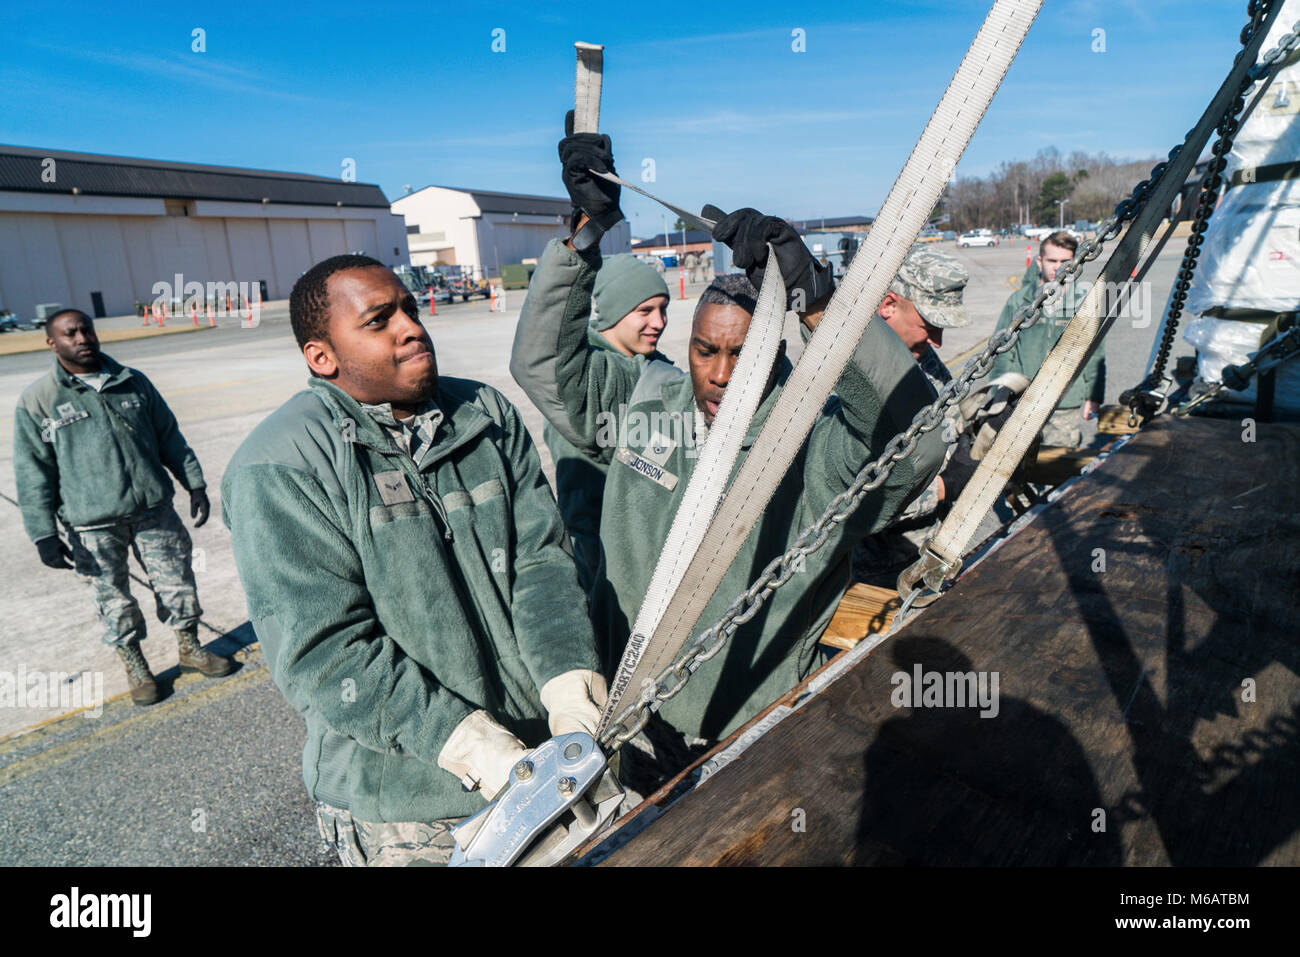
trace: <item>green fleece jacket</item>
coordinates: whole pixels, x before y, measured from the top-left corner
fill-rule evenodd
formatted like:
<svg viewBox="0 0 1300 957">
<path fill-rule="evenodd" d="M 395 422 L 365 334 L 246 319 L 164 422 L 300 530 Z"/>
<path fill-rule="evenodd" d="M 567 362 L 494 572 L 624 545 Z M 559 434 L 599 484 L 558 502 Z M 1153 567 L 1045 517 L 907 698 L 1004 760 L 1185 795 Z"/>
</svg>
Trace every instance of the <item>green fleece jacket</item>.
<svg viewBox="0 0 1300 957">
<path fill-rule="evenodd" d="M 1018 372 L 1032 379 L 1042 366 L 1049 352 L 1054 348 L 1084 297 L 1086 292 L 1075 284 L 1069 284 L 1069 291 L 1055 307 L 1049 308 L 1035 325 L 1023 331 L 1012 349 L 996 357 L 990 374 L 995 377 L 1007 372 Z M 1058 409 L 1079 409 L 1085 400 L 1103 401 L 1105 388 L 1104 340 L 1084 364 L 1057 404 Z M 996 324 L 994 334 L 1008 328 L 1017 312 L 1031 303 L 1038 294 L 1037 268 L 1026 271 L 1025 282 L 1008 299 Z"/>
<path fill-rule="evenodd" d="M 586 592 L 591 590 L 600 562 L 599 531 L 606 467 L 600 460 L 585 454 L 546 421 L 543 428 L 543 438 L 551 453 L 555 469 L 557 505 L 570 539 L 581 585 Z M 588 324 L 588 339 L 589 346 L 606 351 L 631 363 L 669 360 L 656 350 L 650 357 L 629 357 L 620 352 L 593 326 Z"/>
<path fill-rule="evenodd" d="M 628 365 L 586 345 L 585 326 L 599 253 L 579 255 L 556 240 L 548 245 L 533 277 L 517 330 L 510 370 L 544 414 L 564 413 L 551 422 L 580 448 L 608 463 L 600 535 L 604 558 L 592 596 L 592 615 L 608 674 L 621 655 L 696 461 L 697 448 L 684 438 L 694 418 L 695 400 L 689 375 L 663 362 Z M 817 643 L 850 581 L 850 554 L 855 541 L 888 525 L 905 503 L 937 475 L 945 449 L 938 429 L 920 440 L 918 447 L 806 563 L 806 569 L 773 594 L 756 617 L 739 629 L 724 652 L 702 666 L 660 713 L 683 734 L 714 740 L 730 733 L 814 670 Z M 871 322 L 826 408 L 701 618 L 700 628 L 711 622 L 849 486 L 855 476 L 935 393 L 899 337 L 881 320 Z M 782 359 L 777 388 L 762 402 L 744 443 L 738 469 L 792 370 Z"/>
<path fill-rule="evenodd" d="M 516 409 L 494 389 L 474 381 L 442 377 L 434 400 L 445 416 L 419 470 L 352 397 L 319 378 L 261 423 L 235 453 L 222 482 L 223 510 L 253 624 L 277 686 L 307 721 L 303 776 L 310 795 L 367 821 L 426 821 L 469 814 L 483 807 L 483 799 L 435 763 L 450 733 L 471 712 L 482 708 L 531 746 L 549 737 L 538 688 L 565 671 L 597 668 L 598 658 L 572 561 L 563 546 L 563 528 L 534 447 Z"/>
<path fill-rule="evenodd" d="M 198 459 L 186 442 L 172 412 L 151 382 L 139 371 L 123 366 L 101 353 L 101 371 L 110 374 L 99 393 L 55 362 L 52 370 L 21 393 L 15 413 L 14 466 L 20 507 L 26 531 L 33 543 L 58 533 L 56 517 L 73 528 L 92 528 L 115 524 L 173 501 L 175 491 L 169 472 L 190 492 L 205 487 Z"/>
</svg>

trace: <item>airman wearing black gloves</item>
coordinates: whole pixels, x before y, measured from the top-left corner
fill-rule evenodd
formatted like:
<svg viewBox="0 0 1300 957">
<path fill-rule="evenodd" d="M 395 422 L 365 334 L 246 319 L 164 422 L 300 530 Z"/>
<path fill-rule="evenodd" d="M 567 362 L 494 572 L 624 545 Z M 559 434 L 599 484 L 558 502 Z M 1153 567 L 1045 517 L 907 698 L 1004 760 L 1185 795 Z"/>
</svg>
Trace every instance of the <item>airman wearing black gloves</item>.
<svg viewBox="0 0 1300 957">
<path fill-rule="evenodd" d="M 752 208 L 743 208 L 726 215 L 718 207 L 706 206 L 702 215 L 716 221 L 712 237 L 733 249 L 733 264 L 744 271 L 755 288 L 760 288 L 770 245 L 786 284 L 787 294 L 787 308 L 801 314 L 820 313 L 834 288 L 831 270 L 814 259 L 802 239 L 786 221 L 774 216 L 767 216 Z"/>
<path fill-rule="evenodd" d="M 208 519 L 210 508 L 201 468 L 164 399 L 144 375 L 101 354 L 92 319 L 77 310 L 64 310 L 45 321 L 47 344 L 55 355 L 54 368 L 22 393 L 15 414 L 14 466 L 23 521 L 44 565 L 58 569 L 74 568 L 92 588 L 106 643 L 116 649 L 126 668 L 132 701 L 140 706 L 157 702 L 160 693 L 138 644 L 146 632 L 142 611 L 129 589 L 128 557 L 133 549 L 149 575 L 160 618 L 176 632 L 182 668 L 215 677 L 232 672 L 233 662 L 202 649 L 196 636 L 200 609 L 191 564 L 191 539 L 172 506 L 174 489 L 169 471 L 189 491 L 191 516 L 199 527 Z M 66 526 L 70 547 L 60 539 L 58 519 Z"/>
<path fill-rule="evenodd" d="M 516 330 L 510 372 L 555 429 L 605 468 L 600 530 L 601 559 L 590 595 L 591 616 L 608 671 L 618 662 L 697 463 L 696 452 L 713 425 L 750 327 L 759 292 L 745 275 L 719 275 L 701 297 L 694 313 L 686 370 L 661 361 L 635 362 L 590 345 L 586 336 L 593 292 L 602 263 L 598 250 L 580 246 L 587 215 L 614 217 L 618 196 L 581 177 L 612 168 L 607 138 L 596 144 L 586 136 L 566 138 L 560 147 L 564 180 L 580 213 L 573 242 L 551 241 L 541 255 Z M 932 431 L 807 562 L 807 568 L 771 597 L 762 614 L 736 631 L 727 654 L 705 664 L 623 755 L 622 773 L 633 790 L 649 790 L 679 769 L 693 752 L 725 737 L 807 676 L 815 665 L 817 643 L 849 582 L 849 553 L 857 539 L 882 528 L 936 473 L 943 447 Z M 779 555 L 847 489 L 853 477 L 935 394 L 900 339 L 882 321 L 871 323 L 837 385 L 837 397 L 823 412 L 700 620 L 714 620 L 774 555 Z M 731 244 L 735 261 L 759 280 L 771 246 L 805 327 L 816 326 L 832 284 L 789 225 L 749 208 L 720 218 L 714 236 Z M 794 370 L 779 348 L 750 432 L 760 431 Z M 738 464 L 751 449 L 744 443 Z"/>
<path fill-rule="evenodd" d="M 590 133 L 574 133 L 574 111 L 570 110 L 565 117 L 566 137 L 557 145 L 562 167 L 562 178 L 574 205 L 571 223 L 572 233 L 570 243 L 579 253 L 597 245 L 605 233 L 623 219 L 624 215 L 619 207 L 620 185 L 593 174 L 592 170 L 616 174 L 610 138 L 606 134 Z"/>
</svg>

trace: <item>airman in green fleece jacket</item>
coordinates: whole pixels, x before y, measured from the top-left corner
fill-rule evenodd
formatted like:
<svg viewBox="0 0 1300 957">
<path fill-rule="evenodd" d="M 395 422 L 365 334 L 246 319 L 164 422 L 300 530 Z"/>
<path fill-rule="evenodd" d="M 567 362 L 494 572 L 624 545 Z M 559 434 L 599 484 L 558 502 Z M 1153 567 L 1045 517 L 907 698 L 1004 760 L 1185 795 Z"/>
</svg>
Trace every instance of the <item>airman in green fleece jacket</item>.
<svg viewBox="0 0 1300 957">
<path fill-rule="evenodd" d="M 614 170 L 608 134 L 573 133 L 569 122 L 559 148 L 562 176 L 575 209 L 572 237 L 548 242 L 533 277 L 517 327 L 510 368 L 513 376 L 558 432 L 608 465 L 600 529 L 603 560 L 591 597 L 593 621 L 609 675 L 621 656 L 695 466 L 697 453 L 713 423 L 748 333 L 765 264 L 772 255 L 786 284 L 787 303 L 810 329 L 815 328 L 832 291 L 829 270 L 817 264 L 803 241 L 786 222 L 749 208 L 718 215 L 712 236 L 732 248 L 734 264 L 748 274 L 719 276 L 700 298 L 692 323 L 687 372 L 661 362 L 630 364 L 586 343 L 592 293 L 603 260 L 592 233 L 619 218 L 617 185 L 592 174 Z M 651 725 L 620 754 L 620 774 L 634 790 L 643 790 L 680 766 L 683 748 L 697 748 L 728 735 L 809 674 L 817 662 L 816 646 L 850 580 L 850 555 L 855 541 L 886 526 L 906 503 L 929 484 L 942 464 L 944 445 L 937 429 L 919 440 L 914 450 L 779 590 L 772 593 L 762 610 L 737 630 L 725 651 L 707 661 L 659 712 L 666 735 L 663 747 L 651 737 Z M 703 614 L 701 628 L 712 622 L 803 532 L 936 394 L 898 335 L 881 319 L 870 323 L 825 407 Z M 792 371 L 781 346 L 737 462 L 739 468 Z M 649 768 L 629 768 L 639 751 L 652 753 Z"/>
<path fill-rule="evenodd" d="M 451 851 L 450 826 L 494 796 L 526 749 L 553 734 L 595 729 L 604 695 L 592 633 L 559 516 L 534 448 L 516 410 L 495 389 L 470 380 L 439 377 L 433 349 L 414 300 L 389 269 L 367 256 L 338 256 L 316 265 L 299 279 L 290 298 L 291 322 L 313 377 L 309 385 L 256 428 L 234 456 L 223 478 L 223 509 L 252 620 L 276 684 L 308 723 L 303 775 L 323 832 L 346 863 L 445 863 Z"/>
<path fill-rule="evenodd" d="M 162 694 L 139 645 L 146 632 L 146 621 L 129 585 L 128 557 L 134 551 L 148 572 L 160 619 L 177 635 L 180 669 L 220 678 L 234 669 L 234 663 L 201 647 L 196 633 L 201 612 L 191 563 L 192 541 L 172 506 L 174 477 L 188 490 L 195 528 L 207 521 L 210 507 L 198 458 L 187 443 L 170 408 L 147 377 L 101 353 L 92 318 L 72 308 L 50 316 L 45 323 L 47 344 L 56 356 L 51 371 L 22 392 L 15 412 L 14 465 L 20 508 L 26 530 L 45 566 L 74 570 L 91 588 L 105 643 L 114 648 L 124 664 L 132 703 L 146 707 L 160 700 Z M 67 544 L 60 538 L 58 520 L 67 528 Z"/>
<path fill-rule="evenodd" d="M 588 344 L 631 362 L 670 361 L 655 348 L 666 324 L 669 292 L 659 271 L 629 254 L 606 257 L 594 283 L 593 302 L 595 316 L 588 327 Z M 606 465 L 581 452 L 547 421 L 542 434 L 555 466 L 557 504 L 569 535 L 581 584 L 586 592 L 593 586 L 600 561 L 599 531 Z"/>
<path fill-rule="evenodd" d="M 563 401 L 569 420 L 561 423 L 581 446 L 609 462 L 601 524 L 604 559 L 592 597 L 592 614 L 609 670 L 618 662 L 694 466 L 705 417 L 711 422 L 721 390 L 704 375 L 698 395 L 691 376 L 666 363 L 632 364 L 612 360 L 585 344 L 585 322 L 596 263 L 553 240 L 540 259 L 517 331 L 511 371 L 544 411 L 548 392 Z M 710 740 L 723 738 L 812 671 L 817 643 L 849 583 L 849 557 L 855 541 L 886 526 L 906 502 L 938 472 L 942 445 L 935 456 L 907 459 L 808 562 L 808 569 L 774 593 L 761 613 L 737 632 L 728 651 L 700 667 L 682 692 L 662 707 L 662 717 L 684 735 Z M 752 531 L 722 586 L 701 617 L 701 625 L 715 620 L 771 559 L 782 553 L 897 431 L 902 431 L 933 392 L 897 335 L 881 320 L 869 329 L 832 402 L 779 487 L 763 521 Z M 675 437 L 662 452 L 651 451 L 650 427 L 636 428 L 633 420 L 695 423 L 697 431 Z M 792 368 L 783 357 L 775 373 L 773 391 L 762 401 L 742 448 L 742 462 Z M 719 287 L 702 298 L 698 313 L 713 308 L 752 311 L 753 299 Z M 552 287 L 570 290 L 558 310 L 542 312 L 528 305 L 546 302 Z M 636 467 L 652 458 L 660 467 L 650 471 Z"/>
<path fill-rule="evenodd" d="M 996 358 L 990 374 L 994 377 L 1010 372 L 1020 373 L 1032 380 L 1056 345 L 1085 297 L 1086 289 L 1074 282 L 1068 282 L 1055 306 L 1047 307 L 1041 320 L 1021 333 L 1014 347 Z M 1044 426 L 1042 438 L 1044 445 L 1077 448 L 1082 442 L 1081 421 L 1098 417 L 1105 390 L 1104 340 L 1083 365 Z M 1041 241 L 1039 256 L 1027 270 L 1021 286 L 1009 296 L 995 326 L 995 334 L 1009 327 L 1016 314 L 1035 299 L 1043 284 L 1054 280 L 1060 267 L 1071 260 L 1077 249 L 1077 241 L 1066 232 L 1056 232 Z"/>
</svg>

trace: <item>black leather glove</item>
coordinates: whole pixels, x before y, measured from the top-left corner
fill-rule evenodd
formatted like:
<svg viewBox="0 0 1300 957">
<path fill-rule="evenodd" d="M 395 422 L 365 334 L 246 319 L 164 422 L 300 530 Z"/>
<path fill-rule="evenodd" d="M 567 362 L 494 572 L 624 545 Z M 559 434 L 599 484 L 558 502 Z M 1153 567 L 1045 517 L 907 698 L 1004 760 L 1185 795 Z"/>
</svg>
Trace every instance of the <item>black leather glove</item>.
<svg viewBox="0 0 1300 957">
<path fill-rule="evenodd" d="M 574 248 L 581 251 L 597 244 L 604 233 L 625 217 L 619 206 L 621 189 L 619 185 L 592 175 L 589 170 L 615 173 L 611 142 L 607 135 L 595 133 L 574 133 L 574 110 L 566 113 L 565 126 L 566 136 L 558 145 L 559 157 L 562 163 L 562 178 L 574 207 L 573 226 L 584 212 L 590 220 L 572 239 Z"/>
<path fill-rule="evenodd" d="M 712 236 L 732 249 L 734 265 L 744 270 L 756 288 L 761 288 L 762 277 L 767 258 L 767 244 L 771 242 L 787 291 L 787 308 L 806 313 L 815 304 L 830 294 L 834 287 L 831 269 L 817 263 L 803 241 L 789 224 L 777 217 L 767 216 L 752 208 L 743 208 L 726 215 L 714 206 L 706 206 L 702 215 L 717 222 Z"/>
<path fill-rule="evenodd" d="M 958 440 L 956 447 L 941 475 L 944 483 L 944 502 L 950 504 L 956 500 L 975 473 L 978 464 L 970 455 L 970 439 L 963 434 Z"/>
<path fill-rule="evenodd" d="M 72 569 L 72 553 L 57 534 L 43 539 L 36 543 L 40 559 L 48 567 L 58 569 Z"/>
<path fill-rule="evenodd" d="M 208 520 L 210 512 L 210 503 L 205 489 L 201 488 L 190 492 L 191 517 L 197 519 L 194 523 L 195 528 L 200 527 Z"/>
</svg>

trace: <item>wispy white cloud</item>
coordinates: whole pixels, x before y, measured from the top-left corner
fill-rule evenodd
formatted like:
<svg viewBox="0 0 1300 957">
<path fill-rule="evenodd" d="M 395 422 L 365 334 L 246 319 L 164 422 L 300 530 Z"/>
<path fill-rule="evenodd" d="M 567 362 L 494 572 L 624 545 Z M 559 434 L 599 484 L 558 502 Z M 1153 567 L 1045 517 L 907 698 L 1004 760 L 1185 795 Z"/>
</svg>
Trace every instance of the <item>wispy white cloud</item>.
<svg viewBox="0 0 1300 957">
<path fill-rule="evenodd" d="M 666 49 L 680 50 L 684 47 L 711 44 L 731 43 L 758 38 L 771 38 L 788 34 L 788 30 L 779 30 L 775 28 L 683 36 L 660 39 L 648 39 L 626 44 L 627 48 Z"/>
<path fill-rule="evenodd" d="M 875 27 L 874 23 L 821 23 L 796 17 L 790 23 L 778 26 L 740 31 L 732 31 L 636 41 L 622 45 L 626 49 L 655 49 L 679 51 L 686 47 L 729 44 L 758 39 L 765 39 L 789 43 L 792 38 L 792 31 L 796 26 L 812 32 L 837 35 L 864 32 Z"/>
<path fill-rule="evenodd" d="M 1099 135 L 1096 130 L 1076 130 L 1072 129 L 1052 132 L 1040 131 L 1035 134 L 1037 139 L 1041 141 L 1054 143 L 1067 141 L 1096 139 Z"/>
<path fill-rule="evenodd" d="M 776 127 L 795 129 L 811 126 L 842 123 L 854 123 L 869 120 L 910 115 L 908 111 L 900 109 L 871 109 L 867 110 L 820 110 L 764 111 L 717 110 L 705 113 L 648 119 L 638 124 L 639 129 L 650 135 L 668 133 L 746 133 Z"/>
<path fill-rule="evenodd" d="M 1096 25 L 1102 26 L 1102 19 L 1114 19 L 1117 5 L 1127 12 L 1128 16 L 1136 20 L 1144 27 L 1150 28 L 1158 22 L 1152 15 L 1153 8 L 1160 7 L 1168 8 L 1182 6 L 1181 2 L 1171 3 L 1164 0 L 1117 0 L 1105 0 L 1101 3 L 1096 0 L 1074 0 L 1067 9 L 1069 17 L 1077 21 L 1089 18 L 1097 21 Z M 1168 15 L 1161 18 L 1160 23 L 1168 23 Z"/>
<path fill-rule="evenodd" d="M 364 144 L 367 149 L 378 150 L 426 150 L 444 152 L 452 148 L 458 149 L 469 148 L 490 150 L 495 149 L 511 149 L 523 147 L 536 147 L 540 142 L 550 144 L 558 141 L 559 135 L 554 127 L 539 127 L 531 129 L 495 131 L 474 136 L 452 137 L 432 134 L 413 138 L 395 139 L 366 139 Z"/>
<path fill-rule="evenodd" d="M 186 82 L 221 90 L 304 102 L 318 99 L 295 92 L 273 89 L 258 71 L 204 54 L 185 54 L 176 52 L 140 54 L 134 55 L 108 51 L 100 51 L 28 41 L 34 47 L 75 61 L 79 60 L 147 75 L 158 76 L 174 82 Z"/>
</svg>

